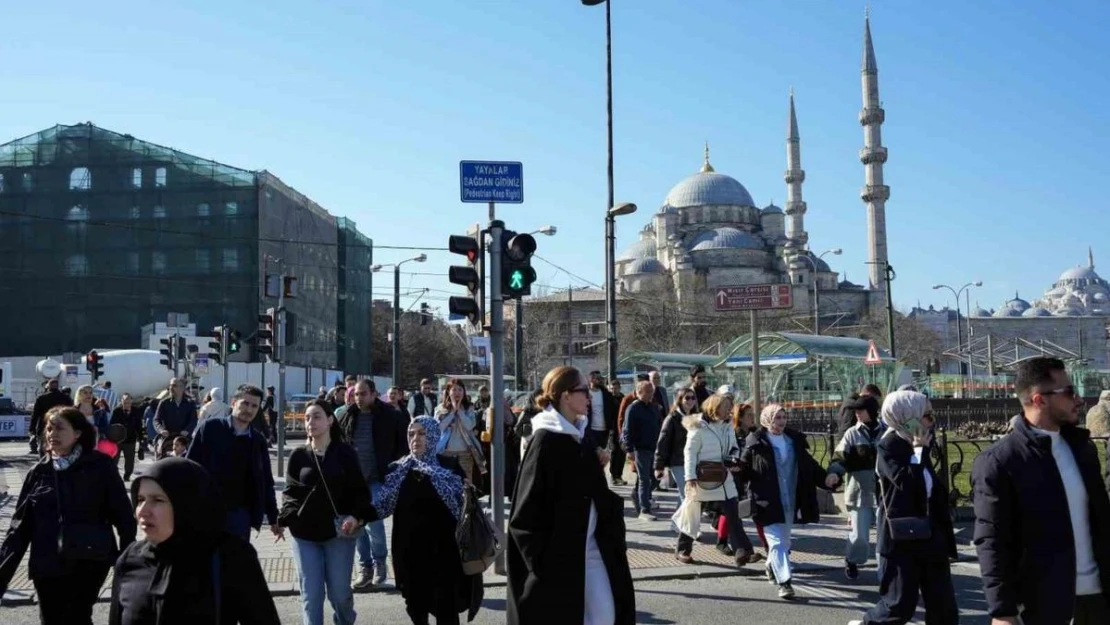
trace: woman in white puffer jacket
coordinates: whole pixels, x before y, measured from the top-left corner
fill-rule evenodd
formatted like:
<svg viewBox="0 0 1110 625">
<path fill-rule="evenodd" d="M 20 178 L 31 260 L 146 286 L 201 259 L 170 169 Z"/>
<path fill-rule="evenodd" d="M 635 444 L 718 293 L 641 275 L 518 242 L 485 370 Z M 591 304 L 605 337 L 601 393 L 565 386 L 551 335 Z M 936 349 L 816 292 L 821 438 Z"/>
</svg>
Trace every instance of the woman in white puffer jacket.
<svg viewBox="0 0 1110 625">
<path fill-rule="evenodd" d="M 744 532 L 738 516 L 738 494 L 734 480 L 727 473 L 721 482 L 711 484 L 699 482 L 697 478 L 699 464 L 710 463 L 722 465 L 729 471 L 735 472 L 739 451 L 731 422 L 732 399 L 728 395 L 716 394 L 706 399 L 702 406 L 703 413 L 688 416 L 682 421 L 688 432 L 684 455 L 684 464 L 686 496 L 700 502 L 720 502 L 728 529 L 729 546 L 734 550 L 737 565 L 742 567 L 749 562 L 753 549 L 752 544 Z M 693 562 L 692 553 L 694 537 L 679 532 L 675 559 L 688 564 Z"/>
</svg>

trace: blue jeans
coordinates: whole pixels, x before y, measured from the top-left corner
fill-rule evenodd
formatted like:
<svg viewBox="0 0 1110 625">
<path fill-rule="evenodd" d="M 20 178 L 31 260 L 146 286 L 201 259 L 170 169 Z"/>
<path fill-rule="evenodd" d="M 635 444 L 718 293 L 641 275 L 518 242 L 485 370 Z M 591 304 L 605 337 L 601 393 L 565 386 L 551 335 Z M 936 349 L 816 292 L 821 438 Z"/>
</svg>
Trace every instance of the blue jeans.
<svg viewBox="0 0 1110 625">
<path fill-rule="evenodd" d="M 334 612 L 333 625 L 354 625 L 356 618 L 351 580 L 355 549 L 355 540 L 337 537 L 325 542 L 315 542 L 292 537 L 292 550 L 299 574 L 304 625 L 323 625 L 323 607 L 325 592 Z"/>
<path fill-rule="evenodd" d="M 685 490 L 686 486 L 685 482 L 684 465 L 675 465 L 668 468 L 675 484 L 678 495 L 678 503 L 680 507 L 684 500 Z"/>
<path fill-rule="evenodd" d="M 388 546 L 384 524 L 383 520 L 379 520 L 366 524 L 364 531 L 357 539 L 357 550 L 360 567 L 369 568 L 374 564 L 385 564 L 388 553 Z M 383 486 L 382 482 L 370 482 L 371 497 L 376 501 Z"/>
<path fill-rule="evenodd" d="M 870 530 L 874 526 L 876 511 L 874 507 L 867 506 L 863 507 L 848 507 L 848 513 L 851 520 L 851 527 L 849 531 L 845 554 L 845 561 L 850 564 L 861 565 L 867 562 L 871 554 L 870 539 Z"/>
<path fill-rule="evenodd" d="M 654 476 L 653 472 L 654 450 L 634 450 L 634 461 L 637 479 L 633 489 L 633 503 L 637 513 L 651 513 L 651 496 Z"/>
<path fill-rule="evenodd" d="M 250 523 L 250 512 L 245 508 L 236 508 L 226 512 L 225 526 L 227 531 L 232 534 L 240 537 L 249 542 L 252 529 Z"/>
</svg>

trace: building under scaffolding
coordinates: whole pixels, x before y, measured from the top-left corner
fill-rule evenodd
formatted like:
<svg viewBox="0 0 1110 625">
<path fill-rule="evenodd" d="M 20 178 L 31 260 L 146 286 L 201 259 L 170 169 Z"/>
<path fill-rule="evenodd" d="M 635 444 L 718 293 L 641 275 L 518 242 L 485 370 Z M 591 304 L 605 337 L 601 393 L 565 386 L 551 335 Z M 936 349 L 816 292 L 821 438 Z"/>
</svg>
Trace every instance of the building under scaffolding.
<svg viewBox="0 0 1110 625">
<path fill-rule="evenodd" d="M 227 323 L 247 337 L 256 330 L 258 313 L 277 303 L 263 295 L 262 278 L 266 272 L 297 277 L 300 296 L 285 303 L 296 319 L 294 343 L 286 349 L 288 363 L 368 373 L 370 358 L 369 320 L 371 243 L 349 220 L 340 220 L 271 174 L 232 167 L 87 124 L 57 126 L 0 146 L 0 272 L 4 277 L 0 321 L 8 330 L 0 341 L 0 354 L 8 356 L 58 354 L 92 349 L 141 347 L 140 326 L 185 312 L 200 330 Z"/>
</svg>

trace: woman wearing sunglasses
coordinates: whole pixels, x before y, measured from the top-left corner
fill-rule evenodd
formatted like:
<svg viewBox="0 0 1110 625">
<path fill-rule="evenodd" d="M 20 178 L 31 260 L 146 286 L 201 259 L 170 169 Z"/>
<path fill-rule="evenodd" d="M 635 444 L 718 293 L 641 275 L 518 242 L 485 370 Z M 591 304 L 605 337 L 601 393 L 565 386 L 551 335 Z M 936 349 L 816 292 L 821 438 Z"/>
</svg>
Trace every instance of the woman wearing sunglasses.
<svg viewBox="0 0 1110 625">
<path fill-rule="evenodd" d="M 687 438 L 687 431 L 682 421 L 687 417 L 697 412 L 697 397 L 692 389 L 682 387 L 676 395 L 674 403 L 669 414 L 663 422 L 655 453 L 655 477 L 662 480 L 665 470 L 669 470 L 673 481 L 677 485 L 678 505 L 682 505 L 685 493 L 684 450 Z"/>
</svg>

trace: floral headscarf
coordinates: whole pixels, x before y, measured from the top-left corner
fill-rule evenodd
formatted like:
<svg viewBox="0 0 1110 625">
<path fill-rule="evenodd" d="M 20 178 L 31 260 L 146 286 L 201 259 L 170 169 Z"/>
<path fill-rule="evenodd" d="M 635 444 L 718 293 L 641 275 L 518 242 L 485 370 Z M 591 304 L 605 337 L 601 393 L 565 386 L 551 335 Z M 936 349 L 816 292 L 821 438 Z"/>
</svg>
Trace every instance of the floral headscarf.
<svg viewBox="0 0 1110 625">
<path fill-rule="evenodd" d="M 440 429 L 438 421 L 430 416 L 422 416 L 412 420 L 411 425 L 419 425 L 424 428 L 426 435 L 425 451 L 419 456 L 411 453 L 398 461 L 396 467 L 385 478 L 383 487 L 373 503 L 382 519 L 393 514 L 402 484 L 410 471 L 417 471 L 426 475 L 430 480 L 435 490 L 455 519 L 460 519 L 463 502 L 463 479 L 440 464 L 436 454 L 436 448 L 440 438 Z"/>
<path fill-rule="evenodd" d="M 771 428 L 774 418 L 779 411 L 786 411 L 781 404 L 773 403 L 764 407 L 760 415 L 760 425 L 769 429 Z"/>
<path fill-rule="evenodd" d="M 923 421 L 923 417 L 930 409 L 930 403 L 928 397 L 916 391 L 900 390 L 888 394 L 884 400 L 881 411 L 881 420 L 894 432 L 900 437 L 911 442 L 915 436 L 919 436 L 925 433 L 927 429 Z"/>
</svg>

